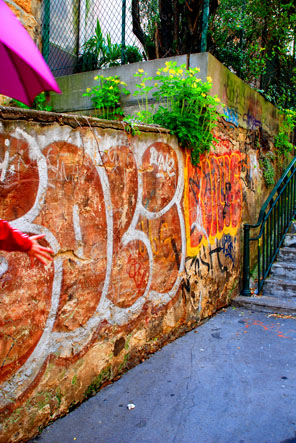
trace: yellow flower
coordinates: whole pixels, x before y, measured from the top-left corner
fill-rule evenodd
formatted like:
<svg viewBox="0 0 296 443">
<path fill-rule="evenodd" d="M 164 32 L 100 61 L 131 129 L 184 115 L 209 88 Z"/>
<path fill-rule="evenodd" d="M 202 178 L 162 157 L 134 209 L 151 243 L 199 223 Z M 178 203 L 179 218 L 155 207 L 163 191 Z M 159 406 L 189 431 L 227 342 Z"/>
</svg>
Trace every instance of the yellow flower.
<svg viewBox="0 0 296 443">
<path fill-rule="evenodd" d="M 91 88 L 87 88 L 86 91 L 86 92 L 90 92 L 91 90 Z"/>
<path fill-rule="evenodd" d="M 212 76 L 207 76 L 207 78 L 206 78 L 208 82 L 212 82 L 213 81 L 211 77 Z"/>
<path fill-rule="evenodd" d="M 113 88 L 113 86 L 110 86 L 109 89 L 112 90 Z"/>
<path fill-rule="evenodd" d="M 167 67 L 166 66 L 163 70 L 164 72 L 168 72 L 169 68 Z"/>
<path fill-rule="evenodd" d="M 169 72 L 170 74 L 174 74 L 176 72 L 172 69 L 170 69 Z"/>
<path fill-rule="evenodd" d="M 127 84 L 125 82 L 121 81 L 120 84 L 126 86 Z"/>
<path fill-rule="evenodd" d="M 140 85 L 143 87 L 145 87 L 145 83 L 142 82 Z"/>
<path fill-rule="evenodd" d="M 138 72 L 143 73 L 144 73 L 144 70 L 142 69 L 138 69 Z"/>
<path fill-rule="evenodd" d="M 100 77 L 96 76 L 95 75 L 94 80 L 98 80 L 98 78 Z"/>
<path fill-rule="evenodd" d="M 201 81 L 201 79 L 200 78 L 196 78 L 195 81 L 197 83 Z"/>
<path fill-rule="evenodd" d="M 160 71 L 157 71 L 156 74 L 159 75 L 161 74 Z"/>
<path fill-rule="evenodd" d="M 168 77 L 173 78 L 174 76 L 172 74 Z"/>
<path fill-rule="evenodd" d="M 157 87 L 158 85 L 158 83 L 155 83 L 154 86 Z"/>
<path fill-rule="evenodd" d="M 218 103 L 221 101 L 220 98 L 216 97 L 215 96 L 215 101 Z"/>
<path fill-rule="evenodd" d="M 206 94 L 205 93 L 201 93 L 202 98 L 203 97 L 206 97 Z"/>
<path fill-rule="evenodd" d="M 117 78 L 115 81 L 116 84 L 119 84 L 120 82 L 119 78 L 118 80 Z"/>
<path fill-rule="evenodd" d="M 165 62 L 165 65 L 168 66 L 170 65 L 170 62 L 166 61 L 168 62 Z"/>
</svg>

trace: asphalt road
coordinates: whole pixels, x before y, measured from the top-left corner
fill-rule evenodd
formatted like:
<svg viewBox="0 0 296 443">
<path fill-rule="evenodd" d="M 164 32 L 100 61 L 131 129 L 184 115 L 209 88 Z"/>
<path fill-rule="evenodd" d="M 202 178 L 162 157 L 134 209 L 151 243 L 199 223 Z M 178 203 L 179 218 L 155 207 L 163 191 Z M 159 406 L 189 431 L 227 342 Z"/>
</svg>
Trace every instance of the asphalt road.
<svg viewBox="0 0 296 443">
<path fill-rule="evenodd" d="M 220 443 L 261 443 L 296 442 L 296 319 L 271 317 L 266 314 L 231 308 L 221 312 L 201 326 L 165 347 L 147 360 L 124 375 L 121 379 L 105 388 L 69 414 L 46 428 L 40 436 L 31 441 L 38 443 Z M 127 404 L 135 405 L 134 409 L 128 409 Z"/>
</svg>

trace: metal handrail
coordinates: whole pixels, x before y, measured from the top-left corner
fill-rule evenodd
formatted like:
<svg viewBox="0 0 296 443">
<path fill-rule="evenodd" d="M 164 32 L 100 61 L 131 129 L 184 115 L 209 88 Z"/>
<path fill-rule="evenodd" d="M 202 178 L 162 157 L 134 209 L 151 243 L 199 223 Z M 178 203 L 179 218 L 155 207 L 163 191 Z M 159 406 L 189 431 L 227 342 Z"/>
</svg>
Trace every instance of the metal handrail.
<svg viewBox="0 0 296 443">
<path fill-rule="evenodd" d="M 243 266 L 243 286 L 241 291 L 241 295 L 246 296 L 251 296 L 250 283 L 250 241 L 258 241 L 257 253 L 258 275 L 258 284 L 257 293 L 259 294 L 262 289 L 265 280 L 277 255 L 292 222 L 296 214 L 296 158 L 294 158 L 286 169 L 261 208 L 256 224 L 244 224 L 244 243 Z M 260 228 L 257 237 L 250 238 L 250 230 Z"/>
</svg>

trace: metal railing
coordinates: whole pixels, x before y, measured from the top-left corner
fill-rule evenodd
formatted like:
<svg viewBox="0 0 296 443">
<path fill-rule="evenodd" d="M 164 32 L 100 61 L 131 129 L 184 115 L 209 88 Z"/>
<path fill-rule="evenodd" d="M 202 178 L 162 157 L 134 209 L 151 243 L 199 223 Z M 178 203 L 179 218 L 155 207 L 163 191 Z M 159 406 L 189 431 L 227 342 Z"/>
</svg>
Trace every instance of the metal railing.
<svg viewBox="0 0 296 443">
<path fill-rule="evenodd" d="M 277 183 L 262 207 L 260 211 L 257 223 L 253 225 L 249 224 L 244 224 L 244 242 L 243 265 L 243 287 L 241 291 L 241 295 L 246 296 L 251 296 L 250 283 L 250 242 L 258 241 L 257 250 L 258 281 L 257 294 L 261 291 L 265 280 L 269 273 L 277 255 L 296 213 L 296 158 L 294 158 L 289 165 Z M 254 237 L 250 237 L 250 229 L 257 229 L 258 234 Z"/>
</svg>

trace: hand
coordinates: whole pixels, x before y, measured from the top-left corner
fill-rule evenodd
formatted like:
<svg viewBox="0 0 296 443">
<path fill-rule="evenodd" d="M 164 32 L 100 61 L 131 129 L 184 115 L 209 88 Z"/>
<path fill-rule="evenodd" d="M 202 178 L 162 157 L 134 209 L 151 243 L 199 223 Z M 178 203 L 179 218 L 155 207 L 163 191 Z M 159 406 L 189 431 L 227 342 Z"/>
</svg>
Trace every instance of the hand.
<svg viewBox="0 0 296 443">
<path fill-rule="evenodd" d="M 49 248 L 41 246 L 38 242 L 39 239 L 44 238 L 45 234 L 41 234 L 39 235 L 34 235 L 29 237 L 32 242 L 32 246 L 30 250 L 26 253 L 29 255 L 31 262 L 31 266 L 35 265 L 34 264 L 34 258 L 38 259 L 41 263 L 45 265 L 52 261 L 53 259 L 51 255 L 55 253 Z"/>
</svg>

